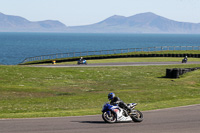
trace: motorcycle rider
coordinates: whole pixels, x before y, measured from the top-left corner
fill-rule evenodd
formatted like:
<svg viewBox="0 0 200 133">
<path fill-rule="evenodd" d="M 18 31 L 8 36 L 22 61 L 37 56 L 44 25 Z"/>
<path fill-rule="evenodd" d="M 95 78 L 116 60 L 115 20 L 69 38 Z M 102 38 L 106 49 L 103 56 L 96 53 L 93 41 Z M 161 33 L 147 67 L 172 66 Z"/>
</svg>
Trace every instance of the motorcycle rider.
<svg viewBox="0 0 200 133">
<path fill-rule="evenodd" d="M 184 60 L 187 60 L 187 56 L 186 57 L 185 55 Z"/>
<path fill-rule="evenodd" d="M 187 63 L 188 60 L 186 55 L 182 61 L 182 63 Z"/>
<path fill-rule="evenodd" d="M 80 61 L 83 61 L 83 57 L 82 58 L 81 56 Z"/>
<path fill-rule="evenodd" d="M 128 113 L 132 113 L 131 107 L 130 109 L 122 100 L 121 101 L 119 97 L 116 97 L 114 93 L 110 93 L 108 94 L 108 98 L 110 101 L 111 106 L 112 105 L 116 105 L 116 104 L 120 107 L 128 111 Z"/>
</svg>

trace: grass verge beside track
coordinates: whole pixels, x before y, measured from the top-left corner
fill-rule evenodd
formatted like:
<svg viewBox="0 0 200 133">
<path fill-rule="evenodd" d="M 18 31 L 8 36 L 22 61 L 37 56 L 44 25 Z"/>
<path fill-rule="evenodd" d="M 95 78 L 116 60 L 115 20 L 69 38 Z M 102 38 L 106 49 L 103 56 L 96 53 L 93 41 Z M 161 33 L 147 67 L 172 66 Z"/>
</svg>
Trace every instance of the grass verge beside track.
<svg viewBox="0 0 200 133">
<path fill-rule="evenodd" d="M 0 118 L 19 118 L 42 117 L 57 117 L 64 116 L 87 115 L 100 114 L 101 110 L 102 104 L 107 101 L 107 95 L 109 92 L 113 92 L 122 99 L 125 103 L 134 102 L 139 103 L 138 108 L 140 111 L 164 108 L 187 105 L 200 103 L 200 70 L 195 71 L 185 74 L 178 79 L 172 79 L 164 78 L 166 70 L 166 68 L 173 68 L 177 67 L 180 68 L 199 67 L 199 65 L 189 65 L 185 64 L 183 65 L 157 66 L 138 66 L 116 67 L 110 67 L 86 68 L 88 67 L 80 68 L 42 68 L 18 66 L 0 66 Z"/>
</svg>

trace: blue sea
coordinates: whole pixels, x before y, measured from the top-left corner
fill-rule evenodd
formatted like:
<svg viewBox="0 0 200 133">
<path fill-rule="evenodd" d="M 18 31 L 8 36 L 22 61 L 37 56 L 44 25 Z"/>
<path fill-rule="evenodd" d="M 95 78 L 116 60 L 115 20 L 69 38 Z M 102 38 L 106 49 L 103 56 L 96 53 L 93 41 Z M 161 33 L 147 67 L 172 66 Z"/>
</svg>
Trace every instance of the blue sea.
<svg viewBox="0 0 200 133">
<path fill-rule="evenodd" d="M 148 47 L 163 46 L 200 46 L 200 34 L 189 34 L 191 35 L 185 34 L 88 34 L 84 33 L 82 34 L 76 33 L 70 34 L 72 33 L 0 33 L 0 64 L 11 65 L 15 65 L 21 63 L 25 58 L 30 57 L 52 54 L 73 52 L 90 51 L 108 50 L 115 49 L 138 48 Z"/>
</svg>

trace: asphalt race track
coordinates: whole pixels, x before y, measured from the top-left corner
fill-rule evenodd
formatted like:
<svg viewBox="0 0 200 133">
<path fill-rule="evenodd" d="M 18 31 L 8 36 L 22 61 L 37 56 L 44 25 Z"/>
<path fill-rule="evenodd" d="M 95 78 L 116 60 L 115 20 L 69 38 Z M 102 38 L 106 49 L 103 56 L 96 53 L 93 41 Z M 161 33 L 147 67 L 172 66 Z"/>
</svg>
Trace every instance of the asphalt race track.
<svg viewBox="0 0 200 133">
<path fill-rule="evenodd" d="M 200 62 L 189 62 L 185 63 L 177 62 L 123 62 L 119 63 L 102 63 L 90 64 L 86 65 L 82 64 L 82 65 L 73 64 L 55 65 L 31 65 L 29 66 L 42 67 L 95 67 L 110 66 L 142 66 L 157 65 L 171 65 L 184 64 L 182 65 L 187 64 L 200 64 Z"/>
<path fill-rule="evenodd" d="M 200 133 L 200 105 L 192 105 L 190 106 L 178 107 L 174 108 L 164 109 L 159 110 L 147 111 L 143 112 L 144 116 L 144 121 L 140 123 L 129 122 L 127 123 L 118 123 L 110 124 L 104 123 L 100 115 L 91 116 L 73 117 L 51 118 L 46 118 L 24 119 L 0 119 L 0 133 L 107 133 L 105 132 L 112 133 L 123 133 L 121 132 L 128 133 Z"/>
</svg>

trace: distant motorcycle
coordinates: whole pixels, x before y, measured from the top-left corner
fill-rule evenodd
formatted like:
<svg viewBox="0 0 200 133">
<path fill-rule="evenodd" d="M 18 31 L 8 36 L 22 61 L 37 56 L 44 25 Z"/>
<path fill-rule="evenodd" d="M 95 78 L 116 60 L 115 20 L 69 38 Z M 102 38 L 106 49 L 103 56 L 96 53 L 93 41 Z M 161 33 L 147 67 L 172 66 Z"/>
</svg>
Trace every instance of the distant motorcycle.
<svg viewBox="0 0 200 133">
<path fill-rule="evenodd" d="M 78 65 L 83 64 L 87 65 L 87 61 L 85 60 L 78 60 L 77 63 Z"/>
<path fill-rule="evenodd" d="M 103 120 L 107 123 L 124 122 L 128 122 L 132 121 L 137 122 L 142 122 L 143 120 L 143 114 L 138 110 L 136 110 L 134 109 L 137 104 L 138 103 L 131 103 L 126 105 L 133 110 L 132 111 L 129 115 L 127 111 L 128 110 L 123 109 L 118 106 L 114 106 L 112 105 L 108 102 L 103 105 L 102 112 L 102 116 Z"/>
<path fill-rule="evenodd" d="M 182 63 L 187 63 L 187 60 L 189 59 L 185 58 L 182 60 Z"/>
</svg>

